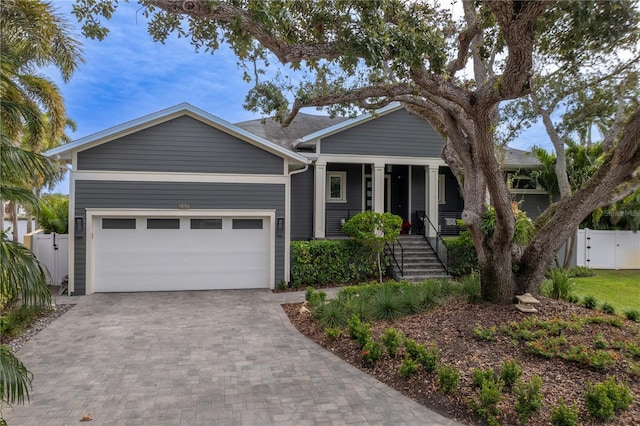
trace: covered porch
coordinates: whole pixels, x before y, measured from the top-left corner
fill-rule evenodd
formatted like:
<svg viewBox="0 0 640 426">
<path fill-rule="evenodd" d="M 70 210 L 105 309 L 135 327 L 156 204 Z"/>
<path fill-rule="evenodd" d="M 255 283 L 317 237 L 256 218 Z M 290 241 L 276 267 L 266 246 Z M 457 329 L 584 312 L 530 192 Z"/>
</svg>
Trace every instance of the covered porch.
<svg viewBox="0 0 640 426">
<path fill-rule="evenodd" d="M 457 233 L 455 218 L 463 208 L 455 179 L 442 160 L 435 158 L 404 158 L 364 159 L 357 161 L 352 158 L 342 160 L 333 158 L 329 160 L 318 159 L 314 167 L 315 198 L 314 203 L 314 237 L 319 239 L 326 238 L 338 238 L 344 236 L 341 229 L 345 221 L 356 214 L 365 211 L 390 212 L 399 216 L 412 225 L 408 233 L 421 234 L 432 237 L 438 232 L 447 233 Z M 452 224 L 455 232 L 446 232 L 447 223 Z"/>
</svg>

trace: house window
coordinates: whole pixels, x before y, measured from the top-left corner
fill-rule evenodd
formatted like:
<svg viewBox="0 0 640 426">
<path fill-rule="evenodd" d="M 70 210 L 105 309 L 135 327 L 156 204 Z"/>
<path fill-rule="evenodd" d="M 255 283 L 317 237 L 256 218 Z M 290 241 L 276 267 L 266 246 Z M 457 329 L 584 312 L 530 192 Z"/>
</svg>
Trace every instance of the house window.
<svg viewBox="0 0 640 426">
<path fill-rule="evenodd" d="M 532 178 L 530 175 L 531 171 L 523 171 L 525 172 L 513 173 L 511 172 L 506 174 L 508 188 L 513 192 L 518 193 L 529 192 L 544 193 L 543 188 L 538 184 L 537 180 Z"/>
<path fill-rule="evenodd" d="M 445 175 L 443 174 L 439 174 L 438 177 L 438 203 L 441 204 L 445 204 L 446 202 L 446 192 L 445 179 Z"/>
<path fill-rule="evenodd" d="M 250 230 L 263 229 L 263 219 L 232 219 L 232 229 L 236 230 L 237 229 L 248 229 Z"/>
<path fill-rule="evenodd" d="M 346 172 L 327 172 L 326 191 L 326 202 L 346 202 Z"/>
<path fill-rule="evenodd" d="M 102 218 L 102 229 L 136 229 L 136 218 Z"/>
<path fill-rule="evenodd" d="M 147 219 L 147 229 L 180 229 L 180 219 L 176 218 L 160 218 L 156 219 Z"/>
<path fill-rule="evenodd" d="M 211 219 L 203 218 L 205 219 L 197 218 L 198 219 L 192 218 L 190 221 L 190 229 L 222 229 L 222 219 Z"/>
</svg>

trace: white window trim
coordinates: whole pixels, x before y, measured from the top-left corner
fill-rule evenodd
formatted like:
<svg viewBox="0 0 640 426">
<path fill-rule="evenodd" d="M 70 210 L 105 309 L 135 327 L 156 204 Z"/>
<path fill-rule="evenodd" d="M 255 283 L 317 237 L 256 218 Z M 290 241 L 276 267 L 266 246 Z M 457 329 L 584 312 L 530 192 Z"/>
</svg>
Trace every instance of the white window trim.
<svg viewBox="0 0 640 426">
<path fill-rule="evenodd" d="M 523 175 L 519 175 L 515 173 L 507 173 L 507 185 L 510 193 L 515 194 L 546 194 L 547 192 L 543 189 L 539 183 L 537 183 L 537 187 L 535 189 L 531 189 L 513 188 L 513 179 L 524 180 L 531 180 L 530 176 Z"/>
<path fill-rule="evenodd" d="M 326 171 L 326 202 L 333 203 L 347 203 L 346 194 L 346 182 L 347 172 Z M 331 198 L 331 177 L 339 177 L 341 182 L 340 193 L 340 198 Z"/>
<path fill-rule="evenodd" d="M 441 204 L 446 204 L 446 178 L 444 174 L 439 174 L 438 177 L 438 203 Z"/>
</svg>

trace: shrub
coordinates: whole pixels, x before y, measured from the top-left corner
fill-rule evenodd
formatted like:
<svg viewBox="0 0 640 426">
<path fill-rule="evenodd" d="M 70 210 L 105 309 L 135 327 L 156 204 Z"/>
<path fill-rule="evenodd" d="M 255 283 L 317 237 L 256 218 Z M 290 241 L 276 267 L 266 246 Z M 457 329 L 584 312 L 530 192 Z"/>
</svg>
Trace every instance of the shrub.
<svg viewBox="0 0 640 426">
<path fill-rule="evenodd" d="M 326 296 L 327 296 L 326 292 L 322 291 L 315 291 L 315 290 L 310 293 L 309 297 L 308 302 L 312 310 L 313 311 L 317 309 L 325 304 Z"/>
<path fill-rule="evenodd" d="M 314 287 L 310 286 L 307 286 L 305 292 L 305 300 L 308 301 L 309 301 L 315 291 Z"/>
<path fill-rule="evenodd" d="M 481 387 L 485 381 L 495 381 L 496 377 L 493 369 L 474 369 L 472 373 L 473 377 L 474 383 L 477 387 Z"/>
<path fill-rule="evenodd" d="M 615 377 L 611 377 L 602 382 L 593 385 L 591 384 L 587 385 L 587 389 L 585 395 L 585 404 L 590 414 L 595 417 L 601 419 L 607 419 L 612 418 L 615 412 L 626 409 L 630 406 L 633 400 L 629 388 L 625 385 L 618 382 Z"/>
<path fill-rule="evenodd" d="M 364 347 L 367 342 L 371 339 L 371 335 L 370 326 L 368 323 L 362 323 L 360 319 L 357 315 L 352 315 L 352 316 L 347 325 L 349 334 L 351 338 L 357 342 L 360 347 Z"/>
<path fill-rule="evenodd" d="M 595 349 L 607 349 L 609 346 L 609 344 L 602 334 L 603 333 L 598 333 L 594 338 L 593 344 Z"/>
<path fill-rule="evenodd" d="M 584 307 L 588 309 L 595 309 L 597 305 L 597 300 L 592 296 L 587 296 L 584 298 L 583 305 Z"/>
<path fill-rule="evenodd" d="M 481 385 L 478 391 L 478 401 L 475 405 L 476 411 L 486 419 L 489 424 L 498 424 L 496 417 L 500 412 L 497 405 L 502 397 L 502 391 L 505 383 L 500 379 L 495 379 L 495 376 L 493 380 L 485 380 Z"/>
<path fill-rule="evenodd" d="M 10 338 L 20 334 L 29 326 L 42 314 L 51 308 L 45 307 L 22 305 L 4 312 L 0 319 L 0 336 Z"/>
<path fill-rule="evenodd" d="M 432 307 L 436 304 L 437 300 L 440 296 L 440 290 L 441 290 L 439 282 L 438 282 L 428 280 L 414 285 L 417 289 L 417 295 L 420 304 L 421 310 L 426 310 Z"/>
<path fill-rule="evenodd" d="M 478 323 L 474 329 L 473 333 L 476 338 L 480 340 L 491 341 L 497 341 L 496 334 L 496 327 L 483 328 L 481 324 Z"/>
<path fill-rule="evenodd" d="M 409 356 L 410 356 L 425 367 L 429 371 L 434 371 L 437 366 L 439 355 L 437 348 L 433 345 L 428 349 L 423 345 L 418 343 L 412 339 L 405 339 L 405 347 Z"/>
<path fill-rule="evenodd" d="M 446 239 L 445 243 L 447 247 L 448 257 L 448 269 L 451 274 L 455 276 L 463 276 L 479 270 L 477 256 L 472 239 L 468 231 L 462 231 L 459 237 Z"/>
<path fill-rule="evenodd" d="M 505 360 L 502 365 L 501 373 L 500 377 L 508 387 L 512 385 L 519 379 L 522 374 L 522 369 L 515 358 L 510 360 Z"/>
<path fill-rule="evenodd" d="M 68 234 L 69 197 L 67 195 L 57 194 L 46 194 L 41 197 L 39 208 L 34 211 L 39 226 L 43 229 L 45 233 L 51 233 Z"/>
<path fill-rule="evenodd" d="M 339 301 L 334 299 L 325 304 L 321 305 L 316 311 L 316 315 L 320 323 L 326 327 L 342 327 L 346 325 L 348 320 L 347 314 Z"/>
<path fill-rule="evenodd" d="M 363 360 L 368 363 L 372 364 L 381 359 L 382 355 L 382 347 L 379 342 L 373 340 L 369 340 L 363 347 L 362 352 Z"/>
<path fill-rule="evenodd" d="M 330 339 L 335 340 L 341 337 L 343 333 L 343 329 L 339 327 L 325 327 L 325 333 Z"/>
<path fill-rule="evenodd" d="M 525 382 L 519 381 L 514 388 L 514 392 L 516 396 L 516 401 L 515 410 L 519 415 L 520 422 L 525 425 L 531 416 L 542 408 L 543 396 L 541 390 L 542 384 L 542 380 L 539 375 L 534 375 L 529 381 Z"/>
<path fill-rule="evenodd" d="M 541 291 L 545 296 L 557 299 L 567 300 L 572 297 L 574 284 L 569 278 L 568 273 L 564 270 L 559 268 L 555 268 L 550 270 L 550 279 L 544 281 Z"/>
<path fill-rule="evenodd" d="M 396 319 L 406 314 L 402 308 L 402 304 L 396 293 L 392 287 L 388 285 L 382 285 L 377 290 L 375 294 L 370 301 L 370 312 L 373 318 L 382 320 L 383 319 Z"/>
<path fill-rule="evenodd" d="M 595 275 L 594 271 L 592 269 L 582 266 L 574 266 L 568 270 L 568 273 L 569 277 L 576 277 L 574 278 L 583 277 L 591 277 Z"/>
<path fill-rule="evenodd" d="M 291 241 L 291 271 L 292 281 L 298 285 L 311 285 L 333 283 L 348 283 L 354 281 L 361 281 L 377 275 L 377 265 L 372 257 L 371 250 L 352 240 L 315 240 L 311 241 Z"/>
<path fill-rule="evenodd" d="M 633 309 L 634 310 L 629 310 L 624 312 L 625 317 L 629 320 L 632 321 L 638 321 L 640 318 L 640 311 Z"/>
<path fill-rule="evenodd" d="M 411 285 L 409 286 L 405 286 L 402 290 L 398 295 L 398 301 L 400 305 L 400 308 L 404 313 L 409 314 L 417 313 L 422 311 L 426 308 L 423 305 L 421 298 L 421 292 L 419 287 L 415 285 Z"/>
<path fill-rule="evenodd" d="M 602 312 L 603 312 L 607 314 L 615 314 L 615 308 L 608 302 L 604 302 L 601 307 Z"/>
<path fill-rule="evenodd" d="M 382 274 L 383 266 L 382 261 L 385 244 L 396 240 L 401 231 L 402 218 L 389 212 L 381 213 L 370 211 L 357 214 L 349 219 L 342 228 L 342 231 L 363 246 L 368 248 L 375 259 L 378 269 L 380 282 L 382 282 Z"/>
<path fill-rule="evenodd" d="M 557 404 L 551 408 L 552 415 L 551 416 L 551 424 L 554 426 L 578 426 L 578 408 L 574 403 L 570 406 L 565 405 L 564 401 L 560 399 Z"/>
<path fill-rule="evenodd" d="M 404 339 L 404 334 L 401 332 L 393 328 L 389 328 L 385 330 L 385 331 L 381 339 L 388 352 L 391 357 L 396 357 L 399 348 L 402 344 Z"/>
<path fill-rule="evenodd" d="M 480 300 L 480 295 L 481 287 L 480 278 L 477 273 L 472 273 L 465 276 L 460 279 L 460 283 L 462 288 L 462 293 L 466 296 L 468 303 L 474 303 Z"/>
<path fill-rule="evenodd" d="M 439 389 L 445 394 L 450 394 L 458 388 L 460 380 L 460 373 L 453 367 L 447 365 L 443 365 L 438 369 L 437 374 L 437 381 Z"/>
<path fill-rule="evenodd" d="M 416 360 L 425 367 L 427 371 L 431 372 L 435 370 L 437 366 L 439 358 L 439 353 L 437 348 L 435 345 L 431 345 L 429 348 L 425 348 L 422 344 L 419 347 L 419 352 L 418 356 Z"/>
<path fill-rule="evenodd" d="M 399 368 L 399 373 L 402 377 L 407 378 L 416 373 L 419 367 L 417 363 L 407 353 L 402 363 Z"/>
</svg>

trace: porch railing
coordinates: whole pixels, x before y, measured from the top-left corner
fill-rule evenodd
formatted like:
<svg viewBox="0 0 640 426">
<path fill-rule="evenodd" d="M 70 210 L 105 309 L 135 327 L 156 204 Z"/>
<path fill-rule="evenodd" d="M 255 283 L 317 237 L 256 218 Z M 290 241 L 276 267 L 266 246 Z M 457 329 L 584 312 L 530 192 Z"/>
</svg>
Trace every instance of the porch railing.
<svg viewBox="0 0 640 426">
<path fill-rule="evenodd" d="M 349 219 L 356 214 L 361 212 L 361 210 L 347 209 L 340 209 L 336 210 L 327 210 L 325 214 L 325 235 L 327 238 L 344 237 L 346 236 L 342 231 L 342 225 Z"/>
<path fill-rule="evenodd" d="M 425 224 L 424 228 L 424 232 L 423 236 L 436 254 L 438 259 L 448 274 L 448 252 L 447 247 L 438 230 L 431 221 L 427 215 L 424 215 L 423 219 Z M 429 236 L 428 230 L 430 227 L 434 232 L 434 236 Z"/>
<path fill-rule="evenodd" d="M 400 272 L 401 276 L 404 276 L 404 250 L 401 243 L 400 243 L 399 239 L 395 239 L 397 240 L 390 244 L 385 242 L 387 249 L 388 253 L 391 255 L 391 259 L 396 265 Z M 396 252 L 396 245 L 398 246 L 398 250 Z"/>
</svg>

